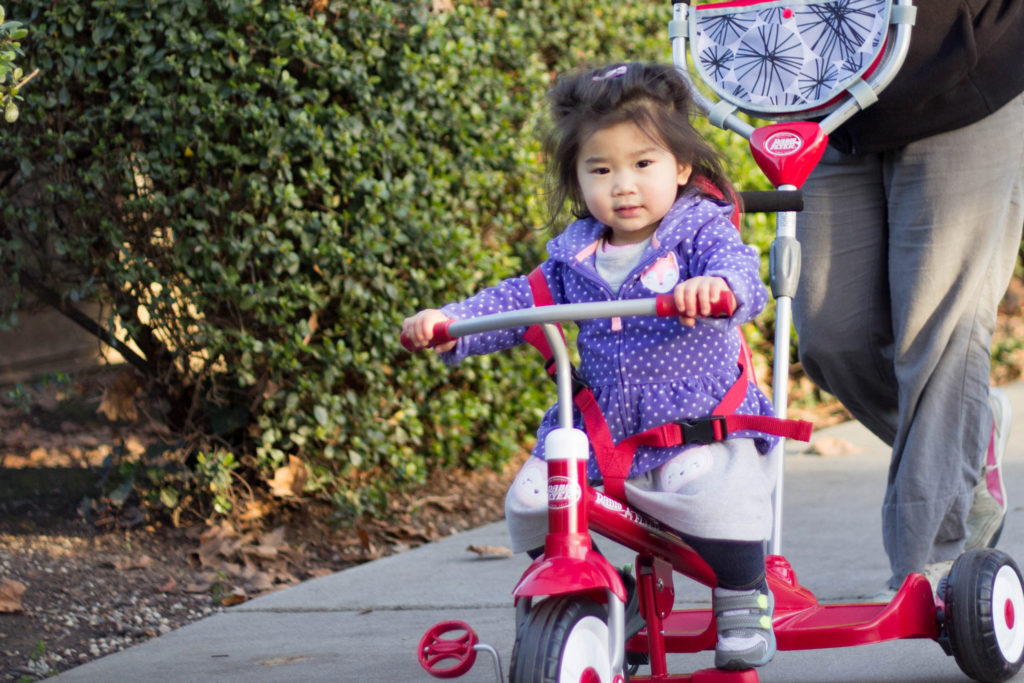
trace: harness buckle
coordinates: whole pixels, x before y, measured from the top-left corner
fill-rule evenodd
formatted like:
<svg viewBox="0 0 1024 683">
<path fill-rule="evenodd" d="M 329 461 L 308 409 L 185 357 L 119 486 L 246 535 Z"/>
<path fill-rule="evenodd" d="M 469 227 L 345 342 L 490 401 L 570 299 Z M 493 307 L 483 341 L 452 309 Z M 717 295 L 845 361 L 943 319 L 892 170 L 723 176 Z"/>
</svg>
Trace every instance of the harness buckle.
<svg viewBox="0 0 1024 683">
<path fill-rule="evenodd" d="M 581 391 L 591 388 L 582 377 L 574 364 L 571 368 L 571 380 L 572 384 L 571 388 L 573 397 L 577 396 Z M 555 376 L 554 365 L 554 357 L 545 361 L 545 370 L 549 377 L 553 381 L 557 381 Z"/>
<path fill-rule="evenodd" d="M 724 440 L 728 433 L 725 416 L 711 416 L 687 422 L 676 423 L 681 427 L 684 444 L 708 444 Z M 716 430 L 715 424 L 719 425 Z"/>
</svg>

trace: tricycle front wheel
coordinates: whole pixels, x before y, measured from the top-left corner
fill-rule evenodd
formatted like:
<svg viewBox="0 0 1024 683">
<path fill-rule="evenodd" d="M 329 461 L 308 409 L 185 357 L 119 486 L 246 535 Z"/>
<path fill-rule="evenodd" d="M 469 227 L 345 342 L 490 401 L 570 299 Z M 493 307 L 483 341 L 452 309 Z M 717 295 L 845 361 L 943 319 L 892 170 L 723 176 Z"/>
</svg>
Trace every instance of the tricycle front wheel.
<svg viewBox="0 0 1024 683">
<path fill-rule="evenodd" d="M 612 655 L 608 645 L 609 635 L 605 608 L 590 599 L 568 596 L 547 599 L 535 606 L 521 626 L 513 649 L 510 676 L 510 683 L 611 683 L 613 679 L 611 668 Z"/>
</svg>

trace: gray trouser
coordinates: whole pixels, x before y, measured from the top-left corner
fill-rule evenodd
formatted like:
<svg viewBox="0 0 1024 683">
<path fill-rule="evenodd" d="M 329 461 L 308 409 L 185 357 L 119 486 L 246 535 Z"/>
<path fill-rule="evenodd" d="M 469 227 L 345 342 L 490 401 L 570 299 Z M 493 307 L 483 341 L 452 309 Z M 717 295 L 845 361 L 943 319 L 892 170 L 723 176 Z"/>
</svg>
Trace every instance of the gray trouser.
<svg viewBox="0 0 1024 683">
<path fill-rule="evenodd" d="M 798 216 L 798 235 L 803 247 L 803 272 L 793 308 L 803 367 L 812 380 L 839 399 L 857 419 L 892 447 L 892 459 L 882 513 L 883 540 L 893 574 L 889 585 L 897 586 L 908 573 L 923 570 L 924 564 L 953 558 L 962 550 L 973 488 L 990 435 L 992 416 L 987 402 L 990 370 L 990 345 L 998 304 L 1012 275 L 1024 219 L 1024 96 L 1020 96 L 979 123 L 886 153 L 846 156 L 830 148 L 804 188 L 806 209 Z"/>
</svg>

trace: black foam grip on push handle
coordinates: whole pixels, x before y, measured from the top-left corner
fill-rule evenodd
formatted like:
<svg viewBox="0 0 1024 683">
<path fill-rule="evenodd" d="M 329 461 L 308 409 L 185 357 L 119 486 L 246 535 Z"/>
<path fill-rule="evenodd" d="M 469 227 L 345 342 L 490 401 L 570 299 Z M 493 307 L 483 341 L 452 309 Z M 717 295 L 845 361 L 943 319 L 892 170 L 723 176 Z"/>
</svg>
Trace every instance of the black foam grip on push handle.
<svg viewBox="0 0 1024 683">
<path fill-rule="evenodd" d="M 455 340 L 448 332 L 449 327 L 453 321 L 451 319 L 435 324 L 431 341 L 427 347 L 421 347 L 417 346 L 404 334 L 400 335 L 400 343 L 407 351 L 418 351 L 424 348 L 432 348 Z"/>
<path fill-rule="evenodd" d="M 742 212 L 747 213 L 767 213 L 791 211 L 802 211 L 804 206 L 802 190 L 769 190 L 767 191 L 744 191 L 738 193 L 742 203 Z"/>
<path fill-rule="evenodd" d="M 730 292 L 723 291 L 719 295 L 718 299 L 711 303 L 711 311 L 709 315 L 701 317 L 718 318 L 726 318 L 731 316 L 735 311 L 737 307 L 736 301 L 734 295 Z M 656 314 L 660 317 L 667 317 L 681 315 L 676 306 L 675 298 L 673 293 L 657 295 L 656 300 Z"/>
</svg>

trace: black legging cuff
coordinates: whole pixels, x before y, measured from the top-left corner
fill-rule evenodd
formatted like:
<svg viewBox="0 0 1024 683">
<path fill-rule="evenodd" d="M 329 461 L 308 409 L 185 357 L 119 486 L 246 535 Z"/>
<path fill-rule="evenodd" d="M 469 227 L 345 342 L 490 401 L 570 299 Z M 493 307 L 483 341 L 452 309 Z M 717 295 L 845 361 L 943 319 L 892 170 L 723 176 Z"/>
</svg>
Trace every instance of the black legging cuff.
<svg viewBox="0 0 1024 683">
<path fill-rule="evenodd" d="M 750 590 L 764 586 L 765 581 L 765 555 L 763 541 L 738 541 L 709 539 L 683 535 L 683 539 L 696 551 L 715 573 L 719 587 L 735 590 Z"/>
</svg>

